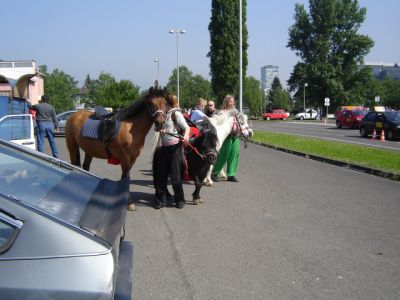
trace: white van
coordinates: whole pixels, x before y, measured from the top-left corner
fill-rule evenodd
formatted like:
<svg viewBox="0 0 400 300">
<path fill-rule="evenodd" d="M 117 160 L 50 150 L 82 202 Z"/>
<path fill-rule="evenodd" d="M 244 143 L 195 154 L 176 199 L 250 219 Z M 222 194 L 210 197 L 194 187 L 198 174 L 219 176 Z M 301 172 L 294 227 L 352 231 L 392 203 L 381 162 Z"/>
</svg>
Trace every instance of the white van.
<svg viewBox="0 0 400 300">
<path fill-rule="evenodd" d="M 17 114 L 15 115 L 7 115 L 0 118 L 0 139 L 9 141 L 25 146 L 34 150 L 36 150 L 36 142 L 34 134 L 34 125 L 33 118 L 31 114 Z"/>
</svg>

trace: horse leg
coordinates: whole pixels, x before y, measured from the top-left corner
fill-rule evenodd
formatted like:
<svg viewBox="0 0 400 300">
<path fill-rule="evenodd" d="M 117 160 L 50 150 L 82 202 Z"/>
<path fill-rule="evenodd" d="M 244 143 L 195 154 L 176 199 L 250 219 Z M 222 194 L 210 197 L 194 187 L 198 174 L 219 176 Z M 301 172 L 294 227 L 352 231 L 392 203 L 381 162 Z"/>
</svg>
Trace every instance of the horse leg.
<svg viewBox="0 0 400 300">
<path fill-rule="evenodd" d="M 121 179 L 128 177 L 130 177 L 130 171 L 132 167 L 133 163 L 132 164 L 128 164 L 122 161 L 121 162 L 121 169 L 122 173 L 121 175 Z M 128 205 L 127 210 L 130 211 L 136 211 L 136 206 L 132 201 L 131 196 L 129 193 Z"/>
<path fill-rule="evenodd" d="M 205 186 L 212 186 L 213 184 L 213 180 L 212 182 L 211 176 L 213 168 L 213 165 L 211 165 L 203 182 Z"/>
<path fill-rule="evenodd" d="M 84 162 L 82 168 L 87 171 L 89 171 L 92 160 L 92 156 L 90 156 L 87 154 L 85 154 Z"/>
<path fill-rule="evenodd" d="M 194 179 L 195 186 L 195 190 L 192 194 L 193 198 L 193 202 L 196 206 L 197 205 L 204 202 L 202 198 L 200 196 L 200 190 L 202 186 L 202 182 L 199 178 L 198 176 L 194 176 L 193 181 Z"/>
<path fill-rule="evenodd" d="M 220 174 L 220 178 L 226 180 L 227 180 L 228 177 L 224 171 L 225 170 L 221 170 Z"/>
</svg>

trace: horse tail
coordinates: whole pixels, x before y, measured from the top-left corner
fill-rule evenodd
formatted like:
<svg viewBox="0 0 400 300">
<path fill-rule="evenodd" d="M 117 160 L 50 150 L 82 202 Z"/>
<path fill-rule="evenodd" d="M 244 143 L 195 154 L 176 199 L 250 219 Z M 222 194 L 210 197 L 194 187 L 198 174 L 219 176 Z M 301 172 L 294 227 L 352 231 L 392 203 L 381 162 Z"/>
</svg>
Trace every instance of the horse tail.
<svg viewBox="0 0 400 300">
<path fill-rule="evenodd" d="M 81 167 L 80 155 L 79 146 L 77 142 L 74 137 L 72 129 L 70 126 L 69 121 L 71 120 L 67 120 L 65 132 L 65 137 L 67 146 L 70 156 L 70 160 L 71 164 L 77 166 Z"/>
</svg>

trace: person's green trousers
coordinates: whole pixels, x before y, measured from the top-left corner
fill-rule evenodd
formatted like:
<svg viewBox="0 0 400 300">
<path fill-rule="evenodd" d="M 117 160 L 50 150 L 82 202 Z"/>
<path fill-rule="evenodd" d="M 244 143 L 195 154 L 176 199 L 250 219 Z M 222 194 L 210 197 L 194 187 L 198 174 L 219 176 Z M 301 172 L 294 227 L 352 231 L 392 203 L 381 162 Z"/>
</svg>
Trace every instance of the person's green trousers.
<svg viewBox="0 0 400 300">
<path fill-rule="evenodd" d="M 213 175 L 219 175 L 226 162 L 227 164 L 227 169 L 226 176 L 236 176 L 237 169 L 239 160 L 240 141 L 238 137 L 227 137 L 224 142 L 218 154 L 217 159 L 212 172 Z"/>
</svg>

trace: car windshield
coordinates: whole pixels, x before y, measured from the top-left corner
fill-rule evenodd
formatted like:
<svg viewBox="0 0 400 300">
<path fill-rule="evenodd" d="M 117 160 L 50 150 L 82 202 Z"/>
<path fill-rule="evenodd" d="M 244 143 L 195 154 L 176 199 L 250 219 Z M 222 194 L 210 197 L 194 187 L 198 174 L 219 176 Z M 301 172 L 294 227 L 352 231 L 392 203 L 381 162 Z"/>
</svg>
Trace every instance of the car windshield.
<svg viewBox="0 0 400 300">
<path fill-rule="evenodd" d="M 66 221 L 74 223 L 78 222 L 91 195 L 99 182 L 98 178 L 79 172 L 72 168 L 70 169 L 40 158 L 25 152 L 0 144 L 0 194 L 25 203 Z"/>
<path fill-rule="evenodd" d="M 369 111 L 363 110 L 353 110 L 353 114 L 356 116 L 365 116 L 368 112 Z"/>
<path fill-rule="evenodd" d="M 393 121 L 398 121 L 396 122 L 400 121 L 400 112 L 396 111 L 389 111 L 384 113 L 388 120 Z"/>
</svg>

